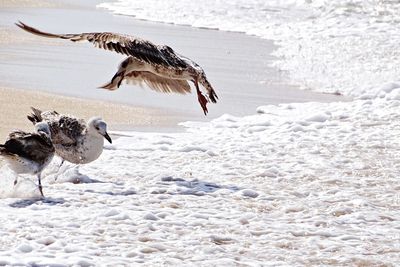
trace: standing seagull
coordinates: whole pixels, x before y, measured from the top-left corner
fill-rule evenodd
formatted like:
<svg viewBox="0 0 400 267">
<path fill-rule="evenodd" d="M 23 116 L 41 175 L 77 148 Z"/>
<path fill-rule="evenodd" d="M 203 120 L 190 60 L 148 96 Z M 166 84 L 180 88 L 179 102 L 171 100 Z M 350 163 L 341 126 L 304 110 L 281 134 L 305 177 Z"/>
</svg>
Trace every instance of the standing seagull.
<svg viewBox="0 0 400 267">
<path fill-rule="evenodd" d="M 93 117 L 86 123 L 83 119 L 78 119 L 72 116 L 59 114 L 55 111 L 49 111 L 43 112 L 37 108 L 32 108 L 33 113 L 27 116 L 29 120 L 34 123 L 45 121 L 49 125 L 51 133 L 51 139 L 55 148 L 56 154 L 62 158 L 61 166 L 65 160 L 75 164 L 84 164 L 89 163 L 97 159 L 102 154 L 104 143 L 104 137 L 111 143 L 113 142 L 107 132 L 107 125 L 100 117 Z"/>
<path fill-rule="evenodd" d="M 207 104 L 209 102 L 216 103 L 218 98 L 213 88 L 207 79 L 204 71 L 200 66 L 190 59 L 178 54 L 171 47 L 164 45 L 156 45 L 149 41 L 132 36 L 106 32 L 94 33 L 66 34 L 53 34 L 40 31 L 21 22 L 15 24 L 22 29 L 36 35 L 52 38 L 68 39 L 74 42 L 81 41 L 87 41 L 93 43 L 96 47 L 117 52 L 128 56 L 119 66 L 118 70 L 110 82 L 102 86 L 101 88 L 112 90 L 118 89 L 122 82 L 142 85 L 144 83 L 153 90 L 166 93 L 174 92 L 184 94 L 191 91 L 188 81 L 193 82 L 196 88 L 198 99 L 205 115 L 208 113 Z M 205 88 L 207 97 L 199 90 L 199 83 Z"/>
<path fill-rule="evenodd" d="M 41 181 L 41 172 L 51 161 L 54 155 L 55 149 L 51 141 L 51 135 L 49 127 L 46 122 L 40 122 L 35 125 L 35 133 L 29 133 L 17 130 L 10 133 L 8 138 L 5 144 L 0 144 L 0 155 L 4 157 L 10 168 L 17 174 L 27 173 L 37 175 L 38 181 L 38 187 L 41 194 L 43 196 Z M 17 177 L 14 182 L 14 186 L 17 182 Z"/>
</svg>

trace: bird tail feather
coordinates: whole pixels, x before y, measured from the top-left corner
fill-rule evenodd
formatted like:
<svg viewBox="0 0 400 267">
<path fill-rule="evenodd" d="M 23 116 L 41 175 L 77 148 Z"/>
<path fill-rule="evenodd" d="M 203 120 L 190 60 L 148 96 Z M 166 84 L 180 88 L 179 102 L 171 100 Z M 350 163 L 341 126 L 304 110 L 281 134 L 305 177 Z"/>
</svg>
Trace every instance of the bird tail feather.
<svg viewBox="0 0 400 267">
<path fill-rule="evenodd" d="M 6 149 L 4 144 L 0 144 L 0 155 L 4 154 L 6 151 Z"/>
<path fill-rule="evenodd" d="M 27 117 L 34 125 L 39 122 L 43 121 L 42 114 L 41 116 L 42 111 L 36 108 L 32 107 L 31 108 L 33 112 L 29 115 Z"/>
</svg>

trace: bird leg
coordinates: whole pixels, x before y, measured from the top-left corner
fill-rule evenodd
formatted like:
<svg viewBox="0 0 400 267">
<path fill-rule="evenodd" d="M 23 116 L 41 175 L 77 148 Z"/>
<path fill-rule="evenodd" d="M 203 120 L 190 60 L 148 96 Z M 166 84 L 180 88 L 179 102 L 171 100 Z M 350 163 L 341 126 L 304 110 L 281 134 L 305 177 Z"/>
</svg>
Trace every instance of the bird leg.
<svg viewBox="0 0 400 267">
<path fill-rule="evenodd" d="M 60 170 L 62 166 L 65 161 L 63 158 L 62 158 L 61 162 L 58 168 L 58 172 Z"/>
<path fill-rule="evenodd" d="M 59 174 L 60 170 L 62 166 L 65 161 L 62 157 L 62 159 L 61 164 L 60 164 L 56 173 L 57 174 L 55 178 L 54 177 L 55 181 L 57 181 Z"/>
<path fill-rule="evenodd" d="M 40 192 L 42 197 L 44 197 L 44 195 L 42 189 L 41 179 L 41 175 L 39 172 L 38 177 L 38 188 Z"/>
<path fill-rule="evenodd" d="M 207 115 L 208 110 L 207 107 L 208 100 L 207 99 L 200 90 L 198 84 L 197 80 L 192 81 L 194 82 L 197 92 L 198 100 L 202 108 L 205 115 Z"/>
</svg>

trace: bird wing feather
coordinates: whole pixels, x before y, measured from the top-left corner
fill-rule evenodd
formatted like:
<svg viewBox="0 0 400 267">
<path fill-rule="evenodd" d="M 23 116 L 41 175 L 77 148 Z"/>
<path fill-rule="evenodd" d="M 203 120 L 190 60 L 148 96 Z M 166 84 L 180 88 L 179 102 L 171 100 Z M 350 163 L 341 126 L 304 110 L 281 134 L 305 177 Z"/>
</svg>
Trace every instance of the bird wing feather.
<svg viewBox="0 0 400 267">
<path fill-rule="evenodd" d="M 3 147 L 5 148 L 6 153 L 11 154 L 17 155 L 21 157 L 33 159 L 38 161 L 46 159 L 50 154 L 54 153 L 55 150 L 50 139 L 46 135 L 42 133 L 27 133 L 23 131 L 14 131 L 9 134 L 9 137 L 5 143 Z"/>
<path fill-rule="evenodd" d="M 132 36 L 122 34 L 107 32 L 84 33 L 72 34 L 55 34 L 44 32 L 20 22 L 15 24 L 22 29 L 33 34 L 38 35 L 43 37 L 54 38 L 68 39 L 75 42 L 83 41 L 87 41 L 94 44 L 94 46 L 103 49 L 112 51 L 137 58 L 148 63 L 166 66 L 171 66 L 183 68 L 187 68 L 187 64 L 177 56 L 173 49 L 164 45 L 160 46 L 146 40 Z"/>
<path fill-rule="evenodd" d="M 75 118 L 71 116 L 65 115 L 60 115 L 58 119 L 54 120 L 49 120 L 47 121 L 49 125 L 51 132 L 51 137 L 54 144 L 59 144 L 68 146 L 69 145 L 75 145 L 78 139 L 86 129 L 86 124 L 84 120 Z"/>
<path fill-rule="evenodd" d="M 186 80 L 175 80 L 162 77 L 154 74 L 150 72 L 142 71 L 133 71 L 125 74 L 124 79 L 126 83 L 130 84 L 141 85 L 139 86 L 147 85 L 151 89 L 158 92 L 169 93 L 173 92 L 177 93 L 182 94 L 190 93 L 191 89 L 190 86 Z"/>
</svg>

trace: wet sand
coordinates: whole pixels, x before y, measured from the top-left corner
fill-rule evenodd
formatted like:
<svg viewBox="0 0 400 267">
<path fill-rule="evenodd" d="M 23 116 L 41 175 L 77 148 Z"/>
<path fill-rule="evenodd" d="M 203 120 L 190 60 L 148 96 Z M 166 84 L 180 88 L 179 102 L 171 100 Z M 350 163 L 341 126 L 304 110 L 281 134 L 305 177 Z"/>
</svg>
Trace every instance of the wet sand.
<svg viewBox="0 0 400 267">
<path fill-rule="evenodd" d="M 4 141 L 7 136 L 8 132 L 14 129 L 20 129 L 30 131 L 32 130 L 32 125 L 26 116 L 30 111 L 31 106 L 44 110 L 56 110 L 61 113 L 72 114 L 81 118 L 88 119 L 93 116 L 100 116 L 108 123 L 110 130 L 133 130 L 137 129 L 144 130 L 154 130 L 166 128 L 176 124 L 183 119 L 177 114 L 170 114 L 167 116 L 160 110 L 148 108 L 135 107 L 102 101 L 88 100 L 62 96 L 46 93 L 4 88 L 0 88 L 0 116 L 1 120 L 0 127 L 0 144 Z"/>
<path fill-rule="evenodd" d="M 19 7 L 32 8 L 45 7 L 49 8 L 54 7 L 61 7 L 61 5 L 60 1 L 54 0 L 53 1 L 49 0 L 41 0 L 37 1 L 29 0 L 0 0 L 0 7 L 3 8 L 21 8 Z"/>
</svg>

